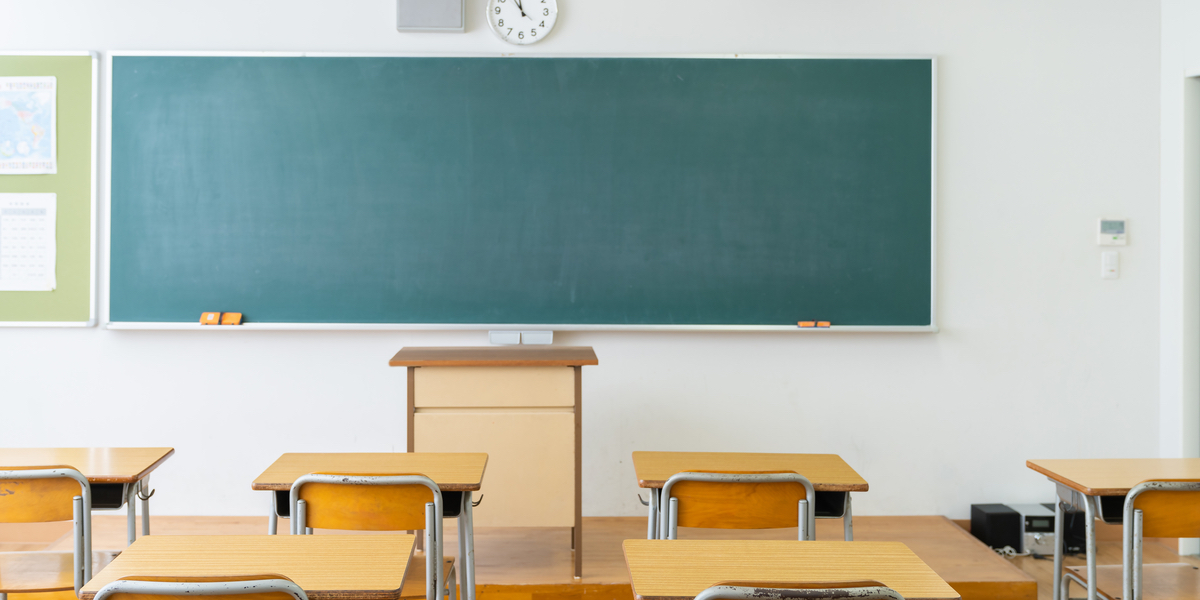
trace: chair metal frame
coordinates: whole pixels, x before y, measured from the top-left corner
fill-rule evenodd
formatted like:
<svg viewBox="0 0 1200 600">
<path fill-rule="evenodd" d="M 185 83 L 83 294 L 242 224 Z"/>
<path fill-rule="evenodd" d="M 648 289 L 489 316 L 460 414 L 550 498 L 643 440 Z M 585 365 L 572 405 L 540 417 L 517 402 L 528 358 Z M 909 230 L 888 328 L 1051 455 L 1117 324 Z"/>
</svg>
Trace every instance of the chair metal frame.
<svg viewBox="0 0 1200 600">
<path fill-rule="evenodd" d="M 312 534 L 312 529 L 306 526 L 306 502 L 298 497 L 302 486 L 308 483 L 319 483 L 341 485 L 371 485 L 378 486 L 423 485 L 431 490 L 434 501 L 425 503 L 426 593 L 427 600 L 439 600 L 439 591 L 443 591 L 453 600 L 456 596 L 456 584 L 453 577 L 447 578 L 444 569 L 444 552 L 442 495 L 439 486 L 431 479 L 422 475 L 371 476 L 364 475 L 308 474 L 295 479 L 290 490 L 291 514 L 291 534 L 296 535 Z M 460 535 L 460 554 L 463 550 L 465 536 Z M 465 581 L 464 585 L 473 586 L 474 581 Z M 464 493 L 464 502 L 469 502 L 466 497 Z M 461 572 L 466 572 L 466 568 L 461 568 Z"/>
<path fill-rule="evenodd" d="M 281 592 L 291 595 L 294 600 L 308 600 L 306 593 L 295 582 L 285 579 L 265 578 L 257 580 L 206 582 L 176 582 L 148 581 L 133 579 L 125 579 L 114 581 L 104 586 L 96 594 L 93 600 L 106 600 L 109 596 L 122 593 L 135 594 L 180 596 L 218 596 Z"/>
<path fill-rule="evenodd" d="M 796 473 L 766 473 L 746 474 L 699 472 L 681 472 L 673 475 L 667 480 L 662 489 L 660 501 L 667 506 L 667 510 L 661 512 L 662 520 L 657 529 L 660 539 L 677 539 L 679 499 L 671 497 L 671 489 L 677 483 L 686 481 L 717 483 L 799 483 L 805 488 L 805 499 L 798 501 L 798 540 L 815 540 L 815 491 L 812 483 L 805 477 Z"/>
<path fill-rule="evenodd" d="M 905 600 L 902 596 L 890 588 L 881 586 L 811 589 L 778 588 L 724 585 L 716 585 L 706 589 L 696 596 L 694 600 L 832 600 L 847 599 L 870 600 Z"/>
<path fill-rule="evenodd" d="M 92 578 L 91 501 L 91 489 L 87 479 L 75 468 L 50 468 L 48 469 L 0 469 L 0 480 L 28 480 L 70 478 L 80 484 L 82 494 L 73 497 L 73 509 L 74 589 L 77 596 L 84 584 Z M 0 600 L 6 600 L 7 594 L 0 593 Z"/>
<path fill-rule="evenodd" d="M 1126 600 L 1142 600 L 1143 538 L 1143 511 L 1135 508 L 1135 501 L 1138 496 L 1148 491 L 1189 492 L 1200 492 L 1200 482 L 1160 481 L 1147 481 L 1138 484 L 1130 490 L 1126 496 L 1124 507 L 1123 530 L 1122 598 Z M 1063 571 L 1061 565 L 1055 564 L 1056 569 L 1062 574 L 1058 597 L 1064 600 L 1069 600 L 1069 587 L 1072 582 L 1086 588 L 1090 597 L 1097 593 L 1095 564 L 1088 564 L 1088 578 L 1086 582 L 1070 571 Z M 1094 541 L 1089 540 L 1089 552 L 1095 554 Z M 1059 528 L 1056 520 L 1056 534 Z M 1088 514 L 1087 518 L 1092 518 L 1093 514 Z"/>
</svg>

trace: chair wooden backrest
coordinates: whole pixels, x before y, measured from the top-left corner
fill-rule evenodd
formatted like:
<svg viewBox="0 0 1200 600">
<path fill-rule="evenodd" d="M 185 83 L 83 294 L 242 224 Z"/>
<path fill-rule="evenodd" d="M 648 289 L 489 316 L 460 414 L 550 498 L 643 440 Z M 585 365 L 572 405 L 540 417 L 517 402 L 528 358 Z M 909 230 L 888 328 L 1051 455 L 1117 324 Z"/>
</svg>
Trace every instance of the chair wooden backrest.
<svg viewBox="0 0 1200 600">
<path fill-rule="evenodd" d="M 308 600 L 305 592 L 290 579 L 282 575 L 272 574 L 257 575 L 241 575 L 198 577 L 174 576 L 128 576 L 109 583 L 98 591 L 93 600 L 175 600 L 179 596 L 237 596 L 238 600 Z"/>
<path fill-rule="evenodd" d="M 0 523 L 35 523 L 65 521 L 70 520 L 74 522 L 73 533 L 73 573 L 74 589 L 77 594 L 85 582 L 90 580 L 92 572 L 91 529 L 91 488 L 85 476 L 73 467 L 61 465 L 45 466 L 26 466 L 10 467 L 0 466 Z"/>
<path fill-rule="evenodd" d="M 677 482 L 671 489 L 671 498 L 679 498 L 678 526 L 687 527 L 733 529 L 758 529 L 798 527 L 797 502 L 806 499 L 806 492 L 802 484 L 795 482 L 734 482 L 688 481 Z M 796 472 L 776 471 L 738 472 L 728 471 L 718 472 L 714 471 L 709 473 L 742 474 L 775 474 Z"/>
<path fill-rule="evenodd" d="M 1142 597 L 1141 573 L 1142 569 L 1142 546 L 1144 537 L 1200 537 L 1200 480 L 1195 479 L 1146 480 L 1131 489 L 1126 496 L 1123 523 L 1123 599 L 1138 600 Z"/>
<path fill-rule="evenodd" d="M 382 531 L 425 530 L 426 548 L 426 600 L 437 600 L 441 590 L 446 589 L 444 557 L 442 494 L 436 483 L 424 475 L 416 474 L 312 473 L 296 479 L 291 486 L 292 534 L 304 534 L 311 528 L 345 529 Z"/>
<path fill-rule="evenodd" d="M 1150 485 L 1143 491 L 1136 495 L 1132 504 L 1132 509 L 1142 511 L 1142 535 L 1146 537 L 1177 538 L 1191 538 L 1200 537 L 1200 491 L 1157 489 L 1159 486 Z M 1144 484 L 1163 483 L 1193 483 L 1200 484 L 1200 480 L 1158 480 L 1154 482 L 1143 482 Z"/>
<path fill-rule="evenodd" d="M 815 492 L 807 479 L 793 471 L 689 471 L 671 476 L 663 490 L 663 501 L 670 516 L 665 530 L 672 537 L 676 526 L 707 528 L 736 529 L 757 529 L 799 527 L 805 535 L 800 535 L 803 540 L 814 534 L 813 507 Z M 807 523 L 800 523 L 800 512 L 807 512 Z"/>
<path fill-rule="evenodd" d="M 843 599 L 870 600 L 905 600 L 900 594 L 876 581 L 857 581 L 855 582 L 805 583 L 773 582 L 768 583 L 748 582 L 724 582 L 713 585 L 696 596 L 694 600 L 836 600 Z"/>
<path fill-rule="evenodd" d="M 433 491 L 425 485 L 414 483 L 390 485 L 371 485 L 352 482 L 353 478 L 374 477 L 413 476 L 424 477 L 418 474 L 376 474 L 319 473 L 315 475 L 328 475 L 347 478 L 345 483 L 330 483 L 319 481 L 306 482 L 299 490 L 298 498 L 306 503 L 305 521 L 307 527 L 328 529 L 384 531 L 421 530 L 425 528 L 425 505 L 434 501 Z"/>
<path fill-rule="evenodd" d="M 38 523 L 73 520 L 73 497 L 82 497 L 84 484 L 67 475 L 54 476 L 47 474 L 34 478 L 20 477 L 35 472 L 62 470 L 78 471 L 68 466 L 56 465 L 31 467 L 0 467 L 0 523 Z M 13 472 L 6 479 L 4 472 Z"/>
</svg>

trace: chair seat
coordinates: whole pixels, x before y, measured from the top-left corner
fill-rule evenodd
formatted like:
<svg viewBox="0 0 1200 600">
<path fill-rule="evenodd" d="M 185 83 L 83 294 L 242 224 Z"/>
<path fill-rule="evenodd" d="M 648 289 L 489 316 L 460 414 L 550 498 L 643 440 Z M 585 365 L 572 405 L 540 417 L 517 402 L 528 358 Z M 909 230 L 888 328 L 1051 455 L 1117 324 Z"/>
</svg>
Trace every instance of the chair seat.
<svg viewBox="0 0 1200 600">
<path fill-rule="evenodd" d="M 426 561 L 424 553 L 414 553 L 409 563 L 400 597 L 405 599 L 426 597 Z M 448 580 L 452 577 L 455 557 L 443 557 L 444 571 Z"/>
<path fill-rule="evenodd" d="M 8 597 L 9 600 L 79 600 L 73 589 L 50 592 L 38 592 L 14 594 Z"/>
<path fill-rule="evenodd" d="M 1142 575 L 1143 600 L 1179 600 L 1200 598 L 1200 569 L 1186 563 L 1168 563 L 1166 564 L 1147 564 L 1143 566 Z M 1123 585 L 1123 569 L 1120 565 L 1097 566 L 1097 588 L 1101 596 L 1109 600 L 1121 600 Z M 1087 567 L 1069 567 L 1068 570 L 1085 582 L 1087 581 Z"/>
</svg>

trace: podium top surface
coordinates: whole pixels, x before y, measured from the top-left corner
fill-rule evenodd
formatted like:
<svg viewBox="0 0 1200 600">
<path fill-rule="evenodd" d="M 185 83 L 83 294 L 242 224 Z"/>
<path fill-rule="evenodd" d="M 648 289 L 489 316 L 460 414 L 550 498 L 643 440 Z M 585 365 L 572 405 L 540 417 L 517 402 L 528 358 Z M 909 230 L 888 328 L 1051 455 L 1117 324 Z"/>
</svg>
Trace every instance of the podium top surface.
<svg viewBox="0 0 1200 600">
<path fill-rule="evenodd" d="M 389 366 L 427 367 L 436 366 L 581 366 L 599 364 L 595 353 L 591 347 L 543 346 L 522 346 L 499 347 L 404 347 L 391 358 Z"/>
</svg>

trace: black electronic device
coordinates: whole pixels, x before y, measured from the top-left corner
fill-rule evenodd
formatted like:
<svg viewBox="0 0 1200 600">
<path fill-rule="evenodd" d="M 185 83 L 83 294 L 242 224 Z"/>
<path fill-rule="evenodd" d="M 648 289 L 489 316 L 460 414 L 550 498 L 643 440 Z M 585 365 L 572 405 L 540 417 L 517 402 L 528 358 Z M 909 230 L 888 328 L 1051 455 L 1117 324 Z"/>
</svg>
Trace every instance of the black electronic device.
<svg viewBox="0 0 1200 600">
<path fill-rule="evenodd" d="M 1008 547 L 1018 550 L 1021 546 L 1022 514 L 1004 504 L 972 504 L 971 509 L 971 533 L 989 547 L 998 549 Z"/>
<path fill-rule="evenodd" d="M 972 505 L 971 516 L 971 533 L 991 548 L 1000 549 L 1007 547 L 1018 553 L 1052 554 L 1055 541 L 1054 503 L 1038 504 L 982 504 Z M 1085 539 L 1085 519 L 1083 513 L 1078 511 L 1068 511 L 1064 514 L 1063 533 L 1065 553 L 1082 553 Z"/>
</svg>

